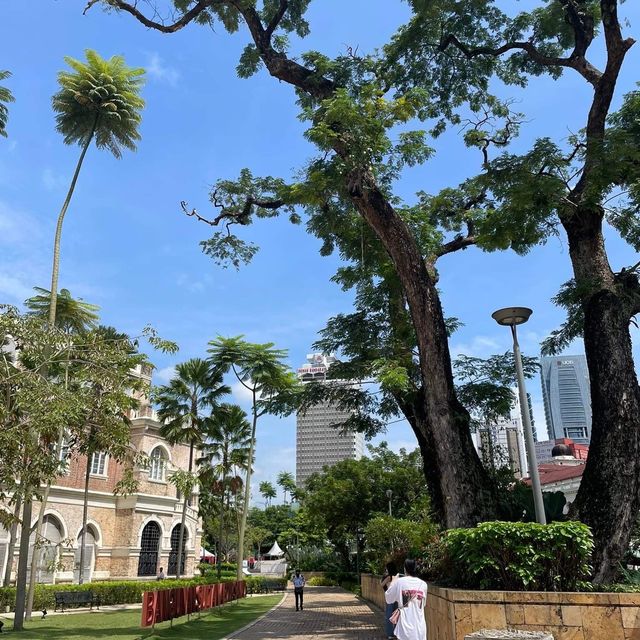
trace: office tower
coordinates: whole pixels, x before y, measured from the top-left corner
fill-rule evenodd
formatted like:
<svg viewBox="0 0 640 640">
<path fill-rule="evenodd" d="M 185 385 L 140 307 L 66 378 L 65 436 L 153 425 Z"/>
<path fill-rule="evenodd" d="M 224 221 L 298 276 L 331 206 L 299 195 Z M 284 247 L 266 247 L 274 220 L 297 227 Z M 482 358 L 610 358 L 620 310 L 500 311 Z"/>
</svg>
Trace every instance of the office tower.
<svg viewBox="0 0 640 640">
<path fill-rule="evenodd" d="M 541 379 L 546 421 L 550 439 L 569 438 L 579 444 L 589 444 L 591 433 L 591 412 L 589 379 L 586 358 L 583 354 L 575 356 L 541 357 Z"/>
<path fill-rule="evenodd" d="M 351 414 L 328 403 L 324 402 L 308 409 L 303 413 L 299 413 L 297 417 L 296 452 L 296 483 L 302 487 L 310 475 L 345 459 L 360 459 L 364 452 L 364 434 L 352 432 L 343 433 L 335 427 L 348 419 Z M 308 354 L 307 363 L 298 369 L 298 376 L 303 383 L 318 382 L 325 384 L 358 385 L 354 382 L 341 380 L 327 380 L 327 375 L 330 365 L 336 361 L 335 357 L 321 354 Z"/>
</svg>

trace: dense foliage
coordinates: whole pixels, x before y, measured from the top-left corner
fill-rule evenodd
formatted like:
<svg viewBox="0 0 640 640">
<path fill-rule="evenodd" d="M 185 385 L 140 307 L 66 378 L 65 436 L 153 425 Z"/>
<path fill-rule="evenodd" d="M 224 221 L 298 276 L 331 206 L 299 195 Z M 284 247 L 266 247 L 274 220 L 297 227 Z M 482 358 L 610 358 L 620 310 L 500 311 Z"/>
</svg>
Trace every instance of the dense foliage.
<svg viewBox="0 0 640 640">
<path fill-rule="evenodd" d="M 476 528 L 448 530 L 442 540 L 426 551 L 426 560 L 441 582 L 461 588 L 519 591 L 573 591 L 584 581 L 588 579 L 591 571 L 589 563 L 593 547 L 593 538 L 588 526 L 575 521 L 545 525 L 530 523 L 488 522 L 479 524 Z M 439 556 L 434 563 L 429 554 Z"/>
</svg>

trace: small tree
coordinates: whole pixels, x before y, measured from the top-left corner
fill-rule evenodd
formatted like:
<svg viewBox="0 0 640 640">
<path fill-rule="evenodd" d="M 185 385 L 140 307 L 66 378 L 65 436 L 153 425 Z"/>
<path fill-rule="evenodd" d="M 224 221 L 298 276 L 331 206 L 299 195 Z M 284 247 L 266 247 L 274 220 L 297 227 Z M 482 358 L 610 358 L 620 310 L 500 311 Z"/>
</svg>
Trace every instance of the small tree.
<svg viewBox="0 0 640 640">
<path fill-rule="evenodd" d="M 253 461 L 256 439 L 257 424 L 260 417 L 269 413 L 282 415 L 294 411 L 295 399 L 298 383 L 297 378 L 282 361 L 286 356 L 286 351 L 275 349 L 273 343 L 257 344 L 244 341 L 241 336 L 229 338 L 219 337 L 209 343 L 210 363 L 220 371 L 232 374 L 241 385 L 251 393 L 251 436 L 248 456 L 249 462 Z M 242 560 L 241 555 L 244 548 L 245 532 L 251 494 L 251 486 L 252 464 L 249 464 L 245 484 L 245 492 L 238 534 L 238 579 L 242 578 Z"/>
<path fill-rule="evenodd" d="M 259 484 L 259 489 L 260 493 L 265 500 L 265 506 L 270 506 L 272 499 L 276 497 L 277 493 L 275 488 L 271 482 L 267 481 L 264 481 Z"/>
<path fill-rule="evenodd" d="M 284 495 L 284 503 L 287 504 L 287 492 L 291 495 L 295 492 L 296 486 L 293 474 L 291 472 L 283 471 L 278 474 L 277 479 L 277 484 L 282 488 Z"/>
<path fill-rule="evenodd" d="M 158 416 L 163 423 L 160 434 L 172 444 L 187 444 L 189 448 L 189 458 L 187 474 L 191 475 L 194 467 L 194 452 L 202 446 L 204 440 L 206 411 L 215 407 L 220 397 L 230 392 L 229 388 L 222 383 L 222 375 L 211 368 L 210 364 L 198 357 L 176 366 L 176 374 L 169 384 L 158 388 L 154 397 L 159 407 Z M 176 578 L 181 577 L 185 525 L 187 509 L 192 491 L 185 492 L 177 485 L 183 496 L 181 527 L 179 536 Z M 192 482 L 181 476 L 176 476 L 176 482 L 180 481 L 183 485 Z"/>
</svg>

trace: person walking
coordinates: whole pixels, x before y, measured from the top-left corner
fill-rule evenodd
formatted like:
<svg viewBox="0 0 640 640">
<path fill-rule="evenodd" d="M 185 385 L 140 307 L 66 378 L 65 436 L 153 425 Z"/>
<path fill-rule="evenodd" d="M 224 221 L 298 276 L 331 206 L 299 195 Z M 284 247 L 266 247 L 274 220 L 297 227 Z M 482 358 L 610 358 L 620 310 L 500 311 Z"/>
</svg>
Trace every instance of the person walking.
<svg viewBox="0 0 640 640">
<path fill-rule="evenodd" d="M 394 624 L 390 621 L 390 617 L 397 608 L 397 602 L 395 601 L 390 603 L 386 603 L 385 611 L 384 615 L 385 631 L 388 640 L 395 638 L 394 628 Z M 398 572 L 395 563 L 391 561 L 386 564 L 385 571 L 381 580 L 381 584 L 383 591 L 387 591 L 392 582 L 398 578 Z"/>
<path fill-rule="evenodd" d="M 427 595 L 427 584 L 416 576 L 416 563 L 414 559 L 406 559 L 404 566 L 405 575 L 391 582 L 385 593 L 385 603 L 397 603 L 398 609 L 393 613 L 392 621 L 395 617 L 395 636 L 400 640 L 426 640 L 426 622 L 424 613 Z"/>
<path fill-rule="evenodd" d="M 305 582 L 305 578 L 301 573 L 299 569 L 297 569 L 294 576 L 292 580 L 294 588 L 295 601 L 296 607 L 296 611 L 303 610 L 303 593 Z"/>
</svg>

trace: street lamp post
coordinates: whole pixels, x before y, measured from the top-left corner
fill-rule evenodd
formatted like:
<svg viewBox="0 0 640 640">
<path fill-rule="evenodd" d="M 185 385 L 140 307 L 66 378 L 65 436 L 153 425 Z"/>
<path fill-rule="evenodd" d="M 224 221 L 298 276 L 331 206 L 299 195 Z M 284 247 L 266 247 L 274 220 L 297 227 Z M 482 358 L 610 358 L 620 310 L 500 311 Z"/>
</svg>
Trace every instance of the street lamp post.
<svg viewBox="0 0 640 640">
<path fill-rule="evenodd" d="M 546 519 L 537 462 L 531 422 L 528 405 L 521 354 L 517 336 L 517 326 L 526 322 L 532 314 L 532 310 L 524 307 L 510 307 L 498 310 L 492 314 L 492 318 L 500 325 L 510 327 L 513 339 L 513 347 L 516 370 L 521 412 L 525 437 L 525 442 L 532 486 L 536 517 L 537 523 L 546 524 Z"/>
<path fill-rule="evenodd" d="M 392 497 L 393 493 L 391 489 L 387 489 L 385 493 L 388 499 L 388 504 L 389 516 L 392 517 Z"/>
</svg>

